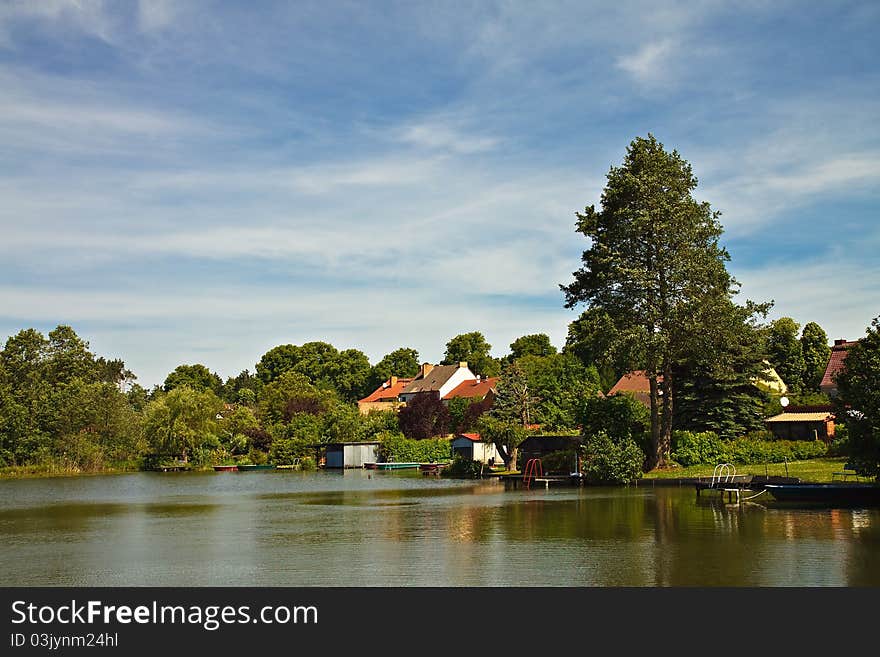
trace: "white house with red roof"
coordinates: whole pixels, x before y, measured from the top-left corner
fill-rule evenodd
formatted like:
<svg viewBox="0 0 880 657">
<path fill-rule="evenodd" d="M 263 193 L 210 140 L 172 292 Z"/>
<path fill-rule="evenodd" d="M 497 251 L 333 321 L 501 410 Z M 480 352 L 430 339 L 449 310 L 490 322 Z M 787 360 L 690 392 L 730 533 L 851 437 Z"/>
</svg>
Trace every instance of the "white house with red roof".
<svg viewBox="0 0 880 657">
<path fill-rule="evenodd" d="M 483 442 L 479 433 L 460 433 L 451 442 L 452 454 L 469 460 L 478 461 L 489 464 L 499 463 L 504 462 L 500 457 L 494 444 Z"/>
</svg>

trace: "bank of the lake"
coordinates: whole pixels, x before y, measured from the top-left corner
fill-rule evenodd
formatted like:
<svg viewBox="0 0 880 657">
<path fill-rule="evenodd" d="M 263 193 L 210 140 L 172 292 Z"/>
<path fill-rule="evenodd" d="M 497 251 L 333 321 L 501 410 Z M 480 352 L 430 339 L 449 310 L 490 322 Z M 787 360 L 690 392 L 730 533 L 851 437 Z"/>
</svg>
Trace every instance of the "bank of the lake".
<svg viewBox="0 0 880 657">
<path fill-rule="evenodd" d="M 792 461 L 785 463 L 752 464 L 744 465 L 734 464 L 737 474 L 765 476 L 796 477 L 804 481 L 817 482 L 828 482 L 833 480 L 837 473 L 844 471 L 847 459 L 843 457 L 824 457 L 800 461 Z M 712 477 L 715 465 L 696 465 L 687 467 L 675 467 L 659 468 L 645 474 L 644 479 L 686 479 L 702 477 Z"/>
</svg>

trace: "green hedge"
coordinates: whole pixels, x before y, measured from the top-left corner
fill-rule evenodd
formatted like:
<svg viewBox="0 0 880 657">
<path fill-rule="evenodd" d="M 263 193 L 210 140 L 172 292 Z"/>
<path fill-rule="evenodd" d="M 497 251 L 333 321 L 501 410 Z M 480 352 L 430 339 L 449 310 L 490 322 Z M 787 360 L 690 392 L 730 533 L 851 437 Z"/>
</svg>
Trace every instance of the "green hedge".
<svg viewBox="0 0 880 657">
<path fill-rule="evenodd" d="M 641 478 L 645 455 L 636 442 L 627 436 L 623 439 L 613 440 L 603 431 L 587 438 L 582 448 L 582 473 L 587 483 L 596 484 L 627 484 Z"/>
<path fill-rule="evenodd" d="M 447 461 L 451 459 L 451 441 L 447 439 L 430 439 L 418 440 L 408 439 L 400 434 L 388 432 L 377 434 L 376 439 L 381 441 L 380 450 L 380 458 L 386 461 L 391 460 L 398 462 L 413 462 L 426 463 L 440 461 Z"/>
<path fill-rule="evenodd" d="M 726 462 L 745 464 L 778 463 L 787 460 L 803 460 L 825 456 L 828 451 L 827 445 L 821 441 L 762 440 L 751 437 L 744 437 L 729 441 L 720 439 L 714 432 L 701 432 L 675 431 L 672 438 L 671 458 L 682 466 L 704 464 L 711 465 Z"/>
</svg>

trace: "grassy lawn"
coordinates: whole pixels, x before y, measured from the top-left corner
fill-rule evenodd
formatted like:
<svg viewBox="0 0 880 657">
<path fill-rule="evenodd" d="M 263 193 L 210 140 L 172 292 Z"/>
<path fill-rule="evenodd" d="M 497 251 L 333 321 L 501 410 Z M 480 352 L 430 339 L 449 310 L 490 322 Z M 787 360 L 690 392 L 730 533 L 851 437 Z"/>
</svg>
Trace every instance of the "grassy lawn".
<svg viewBox="0 0 880 657">
<path fill-rule="evenodd" d="M 843 471 L 846 457 L 832 458 L 827 457 L 800 461 L 789 462 L 786 467 L 785 463 L 742 465 L 735 464 L 737 474 L 746 474 L 797 477 L 805 481 L 828 482 L 832 480 L 832 473 Z M 712 477 L 714 465 L 699 465 L 697 466 L 657 469 L 643 475 L 647 479 L 684 478 L 705 476 Z M 851 477 L 847 480 L 854 481 Z"/>
</svg>

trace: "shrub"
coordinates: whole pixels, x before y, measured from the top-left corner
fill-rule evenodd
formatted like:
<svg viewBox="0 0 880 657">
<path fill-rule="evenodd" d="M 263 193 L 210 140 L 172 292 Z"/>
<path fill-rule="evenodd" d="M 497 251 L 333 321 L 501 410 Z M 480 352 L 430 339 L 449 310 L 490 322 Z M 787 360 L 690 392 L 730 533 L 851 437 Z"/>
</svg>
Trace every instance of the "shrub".
<svg viewBox="0 0 880 657">
<path fill-rule="evenodd" d="M 441 476 L 456 478 L 476 478 L 480 476 L 484 466 L 479 461 L 475 461 L 456 455 L 451 464 L 441 472 Z"/>
<path fill-rule="evenodd" d="M 683 466 L 702 464 L 715 464 L 727 460 L 725 445 L 717 435 L 713 432 L 674 431 L 672 436 L 671 459 Z"/>
<path fill-rule="evenodd" d="M 380 458 L 386 461 L 407 462 L 418 462 L 423 463 L 449 460 L 451 456 L 451 442 L 447 439 L 427 439 L 417 440 L 409 439 L 398 433 L 388 432 L 381 432 L 375 436 L 381 443 L 379 450 Z"/>
<path fill-rule="evenodd" d="M 587 438 L 583 447 L 583 457 L 582 472 L 587 483 L 598 484 L 627 484 L 641 477 L 645 455 L 632 438 L 626 437 L 615 442 L 603 431 Z"/>
</svg>

